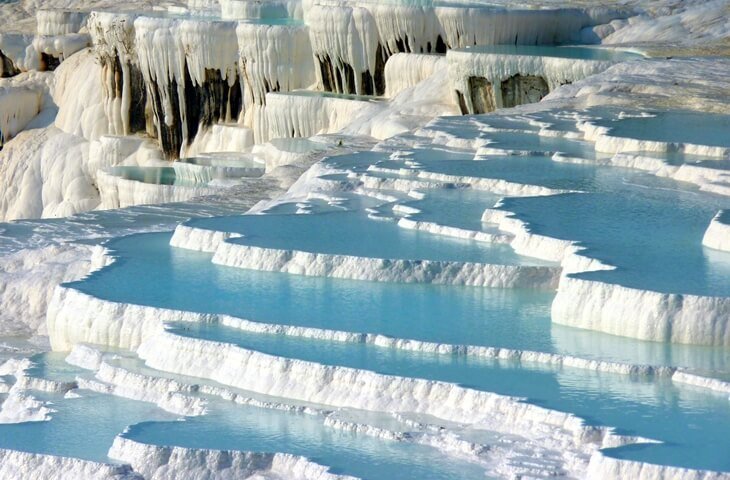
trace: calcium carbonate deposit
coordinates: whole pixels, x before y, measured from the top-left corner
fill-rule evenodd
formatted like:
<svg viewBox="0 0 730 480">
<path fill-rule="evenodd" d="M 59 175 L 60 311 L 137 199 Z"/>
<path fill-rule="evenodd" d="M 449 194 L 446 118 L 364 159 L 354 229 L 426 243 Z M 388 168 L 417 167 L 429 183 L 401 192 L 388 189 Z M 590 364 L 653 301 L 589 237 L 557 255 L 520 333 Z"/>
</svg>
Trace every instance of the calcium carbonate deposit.
<svg viewBox="0 0 730 480">
<path fill-rule="evenodd" d="M 515 1 L 247 0 L 95 1 L 0 0 L 0 479 L 264 479 L 325 480 L 386 479 L 730 479 L 730 46 L 730 0 L 525 0 Z"/>
</svg>

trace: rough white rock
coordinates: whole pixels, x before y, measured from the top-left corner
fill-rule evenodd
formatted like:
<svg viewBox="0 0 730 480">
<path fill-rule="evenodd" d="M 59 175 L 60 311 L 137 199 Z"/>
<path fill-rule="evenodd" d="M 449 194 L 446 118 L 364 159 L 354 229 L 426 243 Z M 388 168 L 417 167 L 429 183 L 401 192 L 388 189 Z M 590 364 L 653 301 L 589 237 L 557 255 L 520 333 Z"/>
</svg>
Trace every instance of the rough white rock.
<svg viewBox="0 0 730 480">
<path fill-rule="evenodd" d="M 56 285 L 84 277 L 99 266 L 93 258 L 100 259 L 95 248 L 83 245 L 61 244 L 35 249 L 23 250 L 0 258 L 0 323 L 0 335 L 17 335 L 44 334 L 46 311 Z"/>
<path fill-rule="evenodd" d="M 705 233 L 702 241 L 703 245 L 717 250 L 730 251 L 730 225 L 723 220 L 729 215 L 726 211 L 720 211 L 712 220 Z"/>
<path fill-rule="evenodd" d="M 0 478 L 22 478 L 52 480 L 65 480 L 72 478 L 79 480 L 143 480 L 142 476 L 134 472 L 129 465 L 114 465 L 71 458 L 0 449 Z"/>
<path fill-rule="evenodd" d="M 29 422 L 46 421 L 50 420 L 50 414 L 54 411 L 46 406 L 44 402 L 39 401 L 30 395 L 11 390 L 10 392 L 0 407 L 0 423 L 18 423 Z"/>
<path fill-rule="evenodd" d="M 459 92 L 463 97 L 467 111 L 463 113 L 485 113 L 476 109 L 473 104 L 469 79 L 473 77 L 484 78 L 491 86 L 495 108 L 501 108 L 506 107 L 502 97 L 502 82 L 516 76 L 533 76 L 543 78 L 550 92 L 565 83 L 572 83 L 607 69 L 615 62 L 606 60 L 587 60 L 544 56 L 512 55 L 474 52 L 468 49 L 450 50 L 447 54 L 449 76 L 452 90 Z"/>
<path fill-rule="evenodd" d="M 70 353 L 66 356 L 65 361 L 71 365 L 86 369 L 95 371 L 98 370 L 102 362 L 103 356 L 99 350 L 91 346 L 79 343 L 73 346 L 73 348 Z"/>
<path fill-rule="evenodd" d="M 251 452 L 191 449 L 179 447 L 164 447 L 145 444 L 117 436 L 109 452 L 110 457 L 129 463 L 148 480 L 170 480 L 183 477 L 191 479 L 229 479 L 286 478 L 294 480 L 356 480 L 350 477 L 328 473 L 326 467 L 314 463 L 303 457 L 280 453 L 255 453 Z"/>
<path fill-rule="evenodd" d="M 206 403 L 202 398 L 191 395 L 197 390 L 197 386 L 183 384 L 179 382 L 165 378 L 148 376 L 133 372 L 102 362 L 96 373 L 96 377 L 99 381 L 77 378 L 78 388 L 132 399 L 145 402 L 153 403 L 162 409 L 175 414 L 187 416 L 196 416 L 203 415 L 206 411 Z"/>
<path fill-rule="evenodd" d="M 169 244 L 173 247 L 205 252 L 214 253 L 218 247 L 223 241 L 240 236 L 234 233 L 197 228 L 182 224 L 177 226 Z"/>
<path fill-rule="evenodd" d="M 535 438 L 547 435 L 542 441 L 556 442 L 566 447 L 591 450 L 601 445 L 609 435 L 606 429 L 586 426 L 576 417 L 522 402 L 518 399 L 470 389 L 442 382 L 377 374 L 373 372 L 277 357 L 241 348 L 234 345 L 176 336 L 167 331 L 140 345 L 137 352 L 150 367 L 169 372 L 206 378 L 249 391 L 327 405 L 377 411 L 422 413 L 451 421 L 473 424 Z"/>
<path fill-rule="evenodd" d="M 645 340 L 705 345 L 730 345 L 730 298 L 691 295 L 669 294 L 637 289 L 567 276 L 560 278 L 558 292 L 552 304 L 552 321 L 561 324 Z"/>
<path fill-rule="evenodd" d="M 282 250 L 248 246 L 229 242 L 221 242 L 218 247 L 213 258 L 213 263 L 234 267 L 268 271 L 286 272 L 292 274 L 388 282 L 425 283 L 505 288 L 536 288 L 549 289 L 554 288 L 560 273 L 560 267 L 487 264 L 423 260 L 383 259 L 307 252 L 294 250 Z"/>
</svg>

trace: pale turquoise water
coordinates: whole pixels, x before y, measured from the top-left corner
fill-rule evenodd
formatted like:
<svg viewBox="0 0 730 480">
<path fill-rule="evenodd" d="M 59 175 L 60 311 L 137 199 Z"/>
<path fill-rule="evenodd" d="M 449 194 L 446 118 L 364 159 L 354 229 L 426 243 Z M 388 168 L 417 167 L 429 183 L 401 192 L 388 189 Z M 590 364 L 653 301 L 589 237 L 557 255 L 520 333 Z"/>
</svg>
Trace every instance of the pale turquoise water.
<svg viewBox="0 0 730 480">
<path fill-rule="evenodd" d="M 641 379 L 605 373 L 597 374 L 586 370 L 566 368 L 555 371 L 531 370 L 508 364 L 485 360 L 456 358 L 449 356 L 403 352 L 361 345 L 288 338 L 246 333 L 215 325 L 191 326 L 174 329 L 177 334 L 225 342 L 276 355 L 296 358 L 324 364 L 370 370 L 386 374 L 452 382 L 471 388 L 527 398 L 529 402 L 553 409 L 574 413 L 586 419 L 588 424 L 616 426 L 621 433 L 643 436 L 663 441 L 665 445 L 611 451 L 617 457 L 689 467 L 730 471 L 730 446 L 724 440 L 730 421 L 730 411 L 726 394 L 714 393 L 688 387 L 678 387 L 667 380 Z"/>
<path fill-rule="evenodd" d="M 91 275 L 88 280 L 72 284 L 75 288 L 109 300 L 208 313 L 225 313 L 255 321 L 390 335 L 396 337 L 448 343 L 481 345 L 553 352 L 635 363 L 682 365 L 706 371 L 730 371 L 730 352 L 721 348 L 682 346 L 638 341 L 550 324 L 550 308 L 554 293 L 517 289 L 492 289 L 416 284 L 396 284 L 301 276 L 224 267 L 210 264 L 211 255 L 168 247 L 170 234 L 134 235 L 111 242 L 108 246 L 121 258 L 112 266 Z M 154 287 L 140 288 L 140 279 L 147 279 Z"/>
<path fill-rule="evenodd" d="M 405 479 L 486 479 L 483 468 L 462 459 L 447 456 L 430 447 L 393 441 L 381 440 L 364 435 L 342 431 L 322 426 L 322 417 L 237 405 L 221 402 L 213 402 L 210 413 L 203 417 L 190 418 L 183 422 L 147 422 L 132 426 L 125 436 L 144 443 L 181 446 L 194 448 L 230 449 L 269 452 L 275 451 L 303 455 L 316 462 L 330 466 L 333 473 L 354 475 L 366 479 L 400 478 Z"/>
<path fill-rule="evenodd" d="M 425 199 L 403 202 L 407 205 L 419 209 L 420 213 L 410 215 L 414 220 L 434 222 L 442 225 L 497 234 L 501 233 L 496 226 L 482 223 L 481 218 L 485 209 L 494 207 L 501 197 L 488 192 L 471 189 L 455 189 L 429 190 Z"/>
<path fill-rule="evenodd" d="M 612 193 L 569 194 L 551 197 L 515 199 L 505 201 L 504 208 L 516 212 L 519 217 L 529 222 L 535 232 L 559 238 L 580 241 L 587 249 L 588 255 L 617 266 L 618 270 L 581 274 L 580 276 L 633 287 L 671 293 L 685 293 L 703 295 L 730 295 L 730 254 L 704 249 L 701 244 L 705 230 L 718 210 L 728 206 L 728 200 L 698 193 L 664 188 L 659 181 L 653 186 L 636 187 L 627 179 L 625 186 Z"/>
<path fill-rule="evenodd" d="M 490 244 L 432 235 L 427 233 L 401 228 L 395 222 L 371 219 L 362 211 L 332 211 L 310 215 L 294 214 L 262 215 L 250 215 L 194 220 L 187 225 L 213 230 L 221 230 L 243 234 L 242 238 L 230 239 L 231 243 L 278 249 L 289 249 L 330 254 L 353 255 L 372 258 L 455 261 L 503 264 L 547 264 L 538 260 L 517 255 L 509 246 L 502 244 Z"/>
<path fill-rule="evenodd" d="M 171 249 L 165 245 L 168 235 L 156 234 L 129 237 L 110 244 L 122 256 L 118 263 L 79 285 L 82 290 L 108 299 L 190 310 L 222 311 L 253 320 L 392 334 L 400 337 L 529 348 L 544 351 L 566 351 L 560 347 L 565 330 L 551 326 L 549 318 L 550 295 L 534 295 L 529 292 L 507 290 L 492 298 L 488 289 L 349 282 L 241 270 L 212 266 L 207 255 Z M 707 468 L 730 469 L 725 463 L 728 451 L 722 438 L 730 424 L 726 396 L 657 381 L 571 369 L 554 370 L 527 364 L 521 368 L 508 364 L 435 355 L 406 353 L 366 346 L 256 335 L 214 326 L 196 328 L 187 324 L 183 334 L 230 342 L 274 354 L 316 361 L 320 363 L 370 369 L 384 373 L 452 381 L 474 388 L 527 397 L 536 404 L 580 414 L 591 423 L 618 426 L 623 432 L 665 439 L 670 445 L 640 449 L 618 450 L 613 454 L 650 461 Z M 652 363 L 695 358 L 702 365 L 716 367 L 725 350 L 665 346 L 664 357 L 651 357 Z M 612 337 L 616 356 L 631 356 L 641 349 L 642 342 Z M 597 351 L 604 335 L 580 332 L 595 357 L 614 358 L 611 353 Z M 710 448 L 703 442 L 715 439 Z"/>
<path fill-rule="evenodd" d="M 189 186 L 195 186 L 199 184 L 187 178 L 183 178 L 176 174 L 174 167 L 148 167 L 126 166 L 119 166 L 117 167 L 112 167 L 109 171 L 110 174 L 125 179 L 150 184 L 166 185 Z"/>
<path fill-rule="evenodd" d="M 662 111 L 658 112 L 647 112 L 653 116 L 646 118 L 629 117 L 620 119 L 616 118 L 596 121 L 597 124 L 611 128 L 610 134 L 615 136 L 646 140 L 676 143 L 685 143 L 725 147 L 730 147 L 730 115 L 715 114 L 685 111 Z"/>
<path fill-rule="evenodd" d="M 552 237 L 580 242 L 588 255 L 618 267 L 616 271 L 606 271 L 581 275 L 627 286 L 671 293 L 684 293 L 702 295 L 730 295 L 730 254 L 702 248 L 702 238 L 707 227 L 718 210 L 730 208 L 730 198 L 700 192 L 691 185 L 660 178 L 637 170 L 582 164 L 556 162 L 545 156 L 494 156 L 484 160 L 422 159 L 417 167 L 429 172 L 501 179 L 517 183 L 542 185 L 550 188 L 574 190 L 585 192 L 551 196 L 505 199 L 501 208 L 516 213 L 517 217 L 528 222 L 532 231 Z M 448 221 L 455 226 L 470 224 L 473 229 L 479 218 L 477 205 L 467 203 L 462 211 L 457 203 L 450 209 L 438 205 L 428 217 L 435 221 Z M 378 165 L 395 170 L 405 166 L 402 161 L 382 160 Z M 443 197 L 443 193 L 437 191 L 433 198 L 424 200 L 427 205 Z M 419 201 L 409 202 L 418 209 Z"/>
<path fill-rule="evenodd" d="M 72 284 L 82 291 L 108 299 L 199 312 L 224 313 L 259 321 L 300 325 L 363 332 L 378 332 L 400 337 L 457 343 L 498 344 L 513 346 L 528 344 L 535 348 L 550 348 L 549 325 L 549 307 L 553 296 L 551 292 L 511 289 L 456 288 L 447 286 L 416 284 L 394 284 L 310 277 L 223 267 L 211 264 L 211 255 L 168 247 L 170 234 L 153 234 L 128 237 L 113 241 L 109 246 L 122 258 L 109 268 L 92 275 L 89 280 Z M 140 278 L 154 282 L 155 288 L 140 288 Z"/>
<path fill-rule="evenodd" d="M 0 447 L 30 452 L 67 456 L 110 463 L 107 453 L 115 437 L 120 434 L 145 443 L 197 448 L 289 453 L 306 456 L 312 460 L 332 467 L 333 472 L 359 476 L 366 479 L 394 478 L 415 479 L 484 478 L 484 470 L 477 465 L 447 456 L 430 447 L 373 438 L 366 435 L 344 432 L 325 426 L 320 416 L 240 405 L 210 397 L 206 397 L 209 413 L 201 417 L 189 417 L 182 421 L 173 421 L 177 416 L 164 412 L 152 404 L 97 393 L 79 389 L 80 398 L 65 398 L 61 395 L 32 391 L 36 398 L 51 402 L 54 410 L 50 421 L 15 424 L 0 424 Z M 58 380 L 66 380 L 78 375 L 89 376 L 89 372 L 64 364 L 62 353 L 34 356 L 37 366 L 28 373 Z"/>
<path fill-rule="evenodd" d="M 507 157 L 490 157 L 484 160 L 456 160 L 448 161 L 438 160 L 424 161 L 420 162 L 424 171 L 442 174 L 460 175 L 481 178 L 490 178 L 506 180 L 511 182 L 544 186 L 549 188 L 578 190 L 597 189 L 603 178 L 608 177 L 609 181 L 627 172 L 622 169 L 599 167 L 592 165 L 584 165 L 556 162 L 545 156 L 509 156 Z M 379 164 L 385 168 L 397 169 L 403 167 L 402 162 L 394 161 L 384 161 Z"/>
<path fill-rule="evenodd" d="M 52 421 L 30 422 L 15 424 L 0 424 L 0 448 L 13 449 L 27 452 L 66 456 L 96 461 L 110 462 L 107 453 L 115 437 L 130 424 L 153 419 L 172 419 L 171 415 L 165 413 L 154 405 L 87 391 L 82 391 L 81 398 L 65 399 L 62 395 L 37 392 L 31 392 L 38 399 L 53 402 L 52 407 L 58 412 L 52 413 Z"/>
<path fill-rule="evenodd" d="M 131 236 L 108 243 L 118 259 L 115 264 L 72 286 L 102 299 L 200 312 L 225 313 L 255 321 L 371 333 L 438 342 L 506 347 L 629 362 L 686 366 L 717 377 L 730 378 L 730 349 L 642 342 L 550 324 L 551 292 L 348 281 L 219 267 L 210 263 L 212 255 L 169 248 L 170 233 Z M 496 157 L 475 161 L 473 152 L 417 149 L 407 158 L 428 171 L 528 182 L 558 188 L 582 189 L 587 193 L 505 200 L 502 208 L 516 212 L 536 232 L 583 243 L 589 255 L 618 266 L 617 271 L 583 274 L 592 278 L 661 291 L 718 295 L 730 295 L 730 256 L 701 248 L 701 235 L 718 209 L 730 207 L 726 199 L 702 193 L 691 187 L 635 171 L 552 162 L 547 155 Z M 498 362 L 453 356 L 402 352 L 377 347 L 245 333 L 215 325 L 172 327 L 178 334 L 227 342 L 276 355 L 391 374 L 453 382 L 472 388 L 525 397 L 531 403 L 578 414 L 591 424 L 615 426 L 620 432 L 662 440 L 665 444 L 611 449 L 609 455 L 665 464 L 730 471 L 730 446 L 726 440 L 730 417 L 727 395 L 672 383 L 666 379 L 640 378 L 526 363 Z M 320 421 L 304 415 L 212 402 L 210 415 L 181 422 L 156 422 L 165 415 L 148 405 L 89 394 L 79 401 L 54 397 L 60 413 L 49 423 L 0 427 L 0 446 L 104 460 L 112 437 L 130 423 L 138 423 L 126 435 L 141 441 L 195 447 L 292 452 L 332 466 L 335 471 L 371 478 L 478 478 L 482 472 L 472 464 L 444 456 L 429 448 L 378 440 L 324 428 Z M 378 203 L 346 194 L 328 203 L 319 199 L 279 206 L 265 216 L 226 217 L 190 222 L 196 226 L 245 233 L 244 243 L 258 246 L 381 257 L 533 263 L 502 246 L 493 247 L 400 229 L 393 223 L 369 219 L 364 210 Z M 491 230 L 480 222 L 481 212 L 498 199 L 493 195 L 469 190 L 445 189 L 427 192 L 424 200 L 407 200 L 408 205 L 422 209 L 414 218 L 465 228 Z M 450 126 L 452 134 L 475 133 L 507 147 L 546 153 L 558 151 L 594 159 L 587 144 L 556 138 L 541 139 L 529 133 L 481 132 L 479 123 L 461 118 Z M 389 153 L 370 152 L 327 159 L 330 165 L 363 173 L 370 164 L 399 168 L 409 165 L 402 160 L 388 160 Z M 49 360 L 29 374 L 65 380 L 73 378 L 77 370 Z M 20 224 L 7 233 L 33 236 L 37 227 Z M 79 429 L 98 428 L 98 435 L 73 440 Z M 393 205 L 377 206 L 381 217 Z M 89 229 L 93 216 L 78 225 Z M 299 209 L 313 214 L 292 215 Z"/>
<path fill-rule="evenodd" d="M 67 456 L 95 461 L 110 462 L 107 453 L 115 437 L 131 424 L 151 420 L 170 420 L 176 417 L 159 409 L 155 405 L 88 391 L 80 391 L 81 398 L 66 398 L 61 394 L 31 391 L 34 397 L 52 404 L 48 406 L 56 411 L 51 414 L 51 421 L 31 422 L 15 424 L 0 424 L 0 447 L 28 452 Z M 62 381 L 71 381 L 78 375 L 87 375 L 86 371 L 64 363 L 65 354 L 51 353 L 32 357 L 37 366 L 28 371 L 30 375 Z"/>
</svg>

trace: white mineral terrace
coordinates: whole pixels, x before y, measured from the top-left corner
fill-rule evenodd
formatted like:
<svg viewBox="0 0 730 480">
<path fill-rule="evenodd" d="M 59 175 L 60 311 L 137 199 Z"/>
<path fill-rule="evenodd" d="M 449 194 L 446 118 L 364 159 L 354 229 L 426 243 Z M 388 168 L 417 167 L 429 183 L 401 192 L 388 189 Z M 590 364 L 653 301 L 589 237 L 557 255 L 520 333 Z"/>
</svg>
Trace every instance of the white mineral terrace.
<svg viewBox="0 0 730 480">
<path fill-rule="evenodd" d="M 0 0 L 0 479 L 222 479 L 293 480 L 545 478 L 607 480 L 730 480 L 727 440 L 730 411 L 730 0 L 679 2 L 672 0 L 467 0 L 180 0 L 167 1 Z"/>
</svg>

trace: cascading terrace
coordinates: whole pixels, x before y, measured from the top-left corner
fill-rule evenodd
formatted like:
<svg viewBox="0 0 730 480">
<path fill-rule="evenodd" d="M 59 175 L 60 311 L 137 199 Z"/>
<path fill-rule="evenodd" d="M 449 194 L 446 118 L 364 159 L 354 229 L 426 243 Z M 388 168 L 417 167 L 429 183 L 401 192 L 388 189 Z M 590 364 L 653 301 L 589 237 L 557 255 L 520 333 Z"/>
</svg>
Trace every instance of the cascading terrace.
<svg viewBox="0 0 730 480">
<path fill-rule="evenodd" d="M 618 0 L 467 0 L 175 0 L 166 3 L 97 1 L 63 0 L 63 9 L 47 9 L 52 0 L 0 0 L 0 60 L 0 218 L 0 302 L 0 478 L 152 480 L 254 478 L 262 480 L 437 480 L 498 478 L 730 480 L 726 435 L 730 426 L 730 53 L 726 19 L 730 1 Z"/>
</svg>

